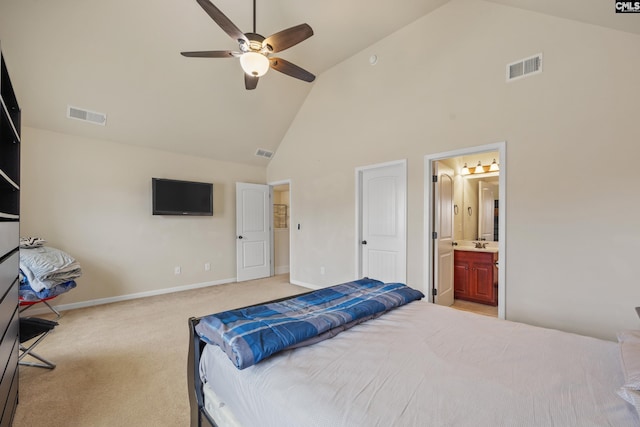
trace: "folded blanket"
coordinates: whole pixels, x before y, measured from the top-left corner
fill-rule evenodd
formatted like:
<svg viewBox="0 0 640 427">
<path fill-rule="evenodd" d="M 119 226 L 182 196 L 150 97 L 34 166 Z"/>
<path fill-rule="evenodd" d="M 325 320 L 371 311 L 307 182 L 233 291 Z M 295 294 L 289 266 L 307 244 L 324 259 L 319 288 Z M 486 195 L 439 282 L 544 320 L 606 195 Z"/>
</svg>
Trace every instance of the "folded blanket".
<svg viewBox="0 0 640 427">
<path fill-rule="evenodd" d="M 282 350 L 311 343 L 334 336 L 341 331 L 392 309 L 424 297 L 422 293 L 399 283 L 385 284 L 379 281 L 367 278 L 318 290 L 305 295 L 278 302 L 223 312 L 203 317 L 196 327 L 196 331 L 205 342 L 219 345 L 238 369 L 244 369 Z"/>
<path fill-rule="evenodd" d="M 80 277 L 82 273 L 80 265 L 75 259 L 65 252 L 51 247 L 43 246 L 39 247 L 26 249 L 20 249 L 20 260 L 19 262 L 20 270 L 27 279 L 34 291 L 38 292 Z"/>
<path fill-rule="evenodd" d="M 72 280 L 55 286 L 50 289 L 44 289 L 41 291 L 37 292 L 33 290 L 26 279 L 19 284 L 19 296 L 21 301 L 32 302 L 36 302 L 40 300 L 57 296 L 70 290 L 77 286 L 76 282 Z"/>
</svg>

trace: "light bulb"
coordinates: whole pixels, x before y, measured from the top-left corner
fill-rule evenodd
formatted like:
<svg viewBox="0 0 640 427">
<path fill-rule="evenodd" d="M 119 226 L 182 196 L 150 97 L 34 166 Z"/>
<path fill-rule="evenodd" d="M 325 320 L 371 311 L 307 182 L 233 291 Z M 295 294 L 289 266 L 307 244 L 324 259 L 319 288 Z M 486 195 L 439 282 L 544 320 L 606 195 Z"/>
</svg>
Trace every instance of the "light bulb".
<svg viewBox="0 0 640 427">
<path fill-rule="evenodd" d="M 482 165 L 480 161 L 479 161 L 477 166 L 476 167 L 473 174 L 484 173 L 484 170 Z"/>
<path fill-rule="evenodd" d="M 461 171 L 461 174 L 464 175 L 470 174 L 470 172 L 467 166 L 467 163 L 464 163 L 464 165 Z"/>
<path fill-rule="evenodd" d="M 499 171 L 499 167 L 494 158 L 493 161 L 490 166 L 489 171 Z"/>
<path fill-rule="evenodd" d="M 256 77 L 260 77 L 264 75 L 268 71 L 269 67 L 269 62 L 268 58 L 264 55 L 257 52 L 250 51 L 243 54 L 240 58 L 241 66 L 246 74 Z"/>
</svg>

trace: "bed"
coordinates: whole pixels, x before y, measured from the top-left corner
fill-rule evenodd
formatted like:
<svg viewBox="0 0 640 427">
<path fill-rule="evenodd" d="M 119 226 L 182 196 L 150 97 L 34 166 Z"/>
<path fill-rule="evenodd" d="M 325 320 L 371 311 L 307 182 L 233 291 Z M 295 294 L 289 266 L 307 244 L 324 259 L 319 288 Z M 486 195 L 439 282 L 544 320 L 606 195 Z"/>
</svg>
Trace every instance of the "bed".
<svg viewBox="0 0 640 427">
<path fill-rule="evenodd" d="M 640 335 L 630 332 L 618 343 L 468 313 L 417 300 L 387 312 L 342 332 L 332 338 L 307 346 L 281 351 L 252 366 L 240 370 L 219 346 L 205 343 L 197 329 L 203 318 L 189 318 L 190 338 L 188 377 L 192 427 L 201 426 L 233 427 L 276 426 L 488 426 L 639 426 L 640 421 L 633 403 L 640 394 L 640 368 L 621 356 L 622 343 L 640 355 Z"/>
</svg>

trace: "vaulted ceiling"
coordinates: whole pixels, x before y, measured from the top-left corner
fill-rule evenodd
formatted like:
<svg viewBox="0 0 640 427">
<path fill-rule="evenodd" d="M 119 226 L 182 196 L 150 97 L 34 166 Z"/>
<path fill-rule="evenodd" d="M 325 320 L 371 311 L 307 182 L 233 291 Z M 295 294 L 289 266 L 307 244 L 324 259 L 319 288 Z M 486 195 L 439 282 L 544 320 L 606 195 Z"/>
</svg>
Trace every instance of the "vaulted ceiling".
<svg viewBox="0 0 640 427">
<path fill-rule="evenodd" d="M 255 90 L 245 91 L 243 74 L 237 58 L 219 59 L 184 58 L 180 51 L 215 50 L 237 50 L 237 45 L 205 12 L 195 0 L 56 0 L 1 0 L 0 5 L 0 42 L 23 112 L 23 125 L 65 133 L 252 165 L 267 165 L 267 160 L 254 155 L 258 148 L 275 151 L 313 85 L 271 70 L 262 78 Z M 366 0 L 339 1 L 257 0 L 257 32 L 265 36 L 302 23 L 309 23 L 315 34 L 303 42 L 276 55 L 303 67 L 322 80 L 322 73 L 365 48 L 448 2 L 450 0 L 382 0 L 373 2 Z M 490 0 L 497 3 L 640 34 L 640 17 L 636 14 L 623 15 L 614 13 L 614 2 L 598 0 Z M 252 0 L 214 0 L 215 5 L 243 32 L 252 32 Z M 66 118 L 67 105 L 107 114 L 106 126 L 99 126 Z M 412 49 L 410 43 L 397 49 Z"/>
</svg>

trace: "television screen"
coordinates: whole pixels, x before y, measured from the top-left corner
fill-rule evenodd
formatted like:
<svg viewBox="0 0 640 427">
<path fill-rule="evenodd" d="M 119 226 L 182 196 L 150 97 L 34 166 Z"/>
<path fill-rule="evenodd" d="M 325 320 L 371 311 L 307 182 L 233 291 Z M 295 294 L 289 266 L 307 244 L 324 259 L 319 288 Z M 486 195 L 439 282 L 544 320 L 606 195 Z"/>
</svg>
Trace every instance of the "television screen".
<svg viewBox="0 0 640 427">
<path fill-rule="evenodd" d="M 213 216 L 213 184 L 207 183 L 174 180 L 168 179 L 152 178 L 152 206 L 153 215 L 188 215 L 209 216 Z"/>
</svg>

